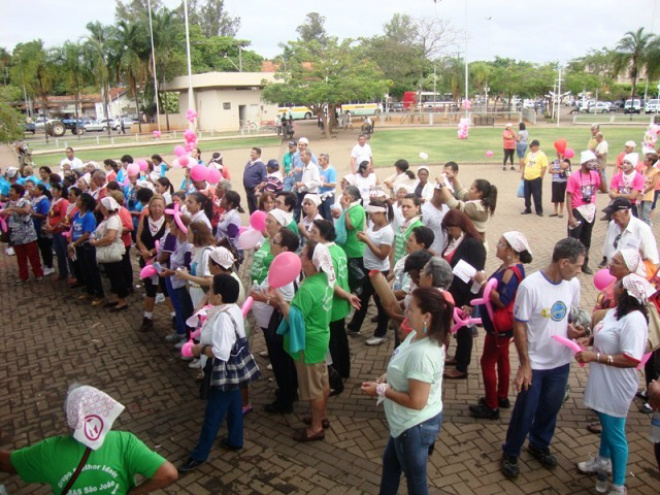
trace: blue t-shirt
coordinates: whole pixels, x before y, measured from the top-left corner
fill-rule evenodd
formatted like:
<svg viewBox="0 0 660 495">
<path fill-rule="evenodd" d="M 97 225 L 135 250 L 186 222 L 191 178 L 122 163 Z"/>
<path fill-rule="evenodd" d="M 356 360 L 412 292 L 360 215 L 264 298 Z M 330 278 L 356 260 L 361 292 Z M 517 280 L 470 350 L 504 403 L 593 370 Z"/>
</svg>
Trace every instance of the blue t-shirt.
<svg viewBox="0 0 660 495">
<path fill-rule="evenodd" d="M 122 167 L 117 173 L 117 179 L 118 184 L 123 185 L 124 182 L 126 177 L 126 173 L 124 169 Z"/>
<path fill-rule="evenodd" d="M 164 162 L 163 161 L 160 165 L 160 177 L 166 177 L 166 174 L 168 170 L 168 167 L 166 163 Z"/>
<path fill-rule="evenodd" d="M 0 195 L 4 196 L 8 196 L 10 189 L 11 183 L 5 179 L 6 178 L 0 176 Z"/>
<path fill-rule="evenodd" d="M 44 215 L 48 215 L 50 208 L 50 201 L 45 197 L 34 206 L 33 209 L 35 213 Z M 41 237 L 41 228 L 43 219 L 37 218 L 32 215 L 34 226 L 38 236 Z"/>
<path fill-rule="evenodd" d="M 92 212 L 87 212 L 81 217 L 79 211 L 74 217 L 72 221 L 72 240 L 75 241 L 79 240 L 85 233 L 93 233 L 96 229 L 96 220 Z"/>
<path fill-rule="evenodd" d="M 333 166 L 330 165 L 326 170 L 320 170 L 320 174 L 324 177 L 324 183 L 334 183 L 335 186 L 329 187 L 324 186 L 320 188 L 320 194 L 324 194 L 335 191 L 336 186 L 336 171 Z"/>
</svg>

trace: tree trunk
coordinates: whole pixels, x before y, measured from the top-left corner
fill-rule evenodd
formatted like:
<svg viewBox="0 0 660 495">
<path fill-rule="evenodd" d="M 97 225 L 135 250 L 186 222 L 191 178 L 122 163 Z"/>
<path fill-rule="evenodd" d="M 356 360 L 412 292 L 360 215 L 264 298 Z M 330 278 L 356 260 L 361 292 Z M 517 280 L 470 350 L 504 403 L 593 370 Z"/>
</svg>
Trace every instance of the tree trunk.
<svg viewBox="0 0 660 495">
<path fill-rule="evenodd" d="M 141 134 L 142 132 L 140 111 L 139 110 L 139 105 L 137 91 L 137 84 L 135 80 L 133 79 L 132 89 L 133 95 L 135 100 L 136 112 L 138 119 L 138 123 L 139 133 Z"/>
</svg>

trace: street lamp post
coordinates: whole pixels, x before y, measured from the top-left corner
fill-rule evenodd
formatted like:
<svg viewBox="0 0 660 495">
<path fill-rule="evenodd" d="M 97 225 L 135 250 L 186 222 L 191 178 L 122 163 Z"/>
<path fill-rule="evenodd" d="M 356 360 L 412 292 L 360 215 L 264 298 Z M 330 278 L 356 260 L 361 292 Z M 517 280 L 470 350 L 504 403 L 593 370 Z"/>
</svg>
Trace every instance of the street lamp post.
<svg viewBox="0 0 660 495">
<path fill-rule="evenodd" d="M 190 43 L 189 32 L 188 11 L 187 0 L 183 0 L 186 43 L 187 64 L 188 76 L 188 109 L 195 111 L 195 106 L 194 97 L 192 83 L 192 71 L 191 66 Z M 194 122 L 190 122 L 189 127 L 195 129 L 195 125 L 197 118 Z"/>
<path fill-rule="evenodd" d="M 465 25 L 464 29 L 465 43 L 464 49 L 465 55 L 465 100 L 467 101 L 469 98 L 469 82 L 468 59 L 468 0 L 465 0 Z M 466 118 L 468 118 L 468 108 L 467 104 L 465 109 L 466 113 Z"/>
</svg>

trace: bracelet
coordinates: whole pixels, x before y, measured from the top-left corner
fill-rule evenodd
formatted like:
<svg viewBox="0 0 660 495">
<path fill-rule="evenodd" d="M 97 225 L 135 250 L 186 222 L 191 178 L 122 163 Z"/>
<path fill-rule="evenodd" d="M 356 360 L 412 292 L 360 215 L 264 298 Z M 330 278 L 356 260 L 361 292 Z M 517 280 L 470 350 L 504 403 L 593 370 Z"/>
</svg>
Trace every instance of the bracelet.
<svg viewBox="0 0 660 495">
<path fill-rule="evenodd" d="M 606 360 L 606 364 L 609 365 L 613 365 L 613 356 L 611 355 L 607 355 Z"/>
<path fill-rule="evenodd" d="M 376 392 L 379 397 L 385 397 L 386 392 L 389 388 L 389 385 L 386 383 L 380 383 L 382 384 L 378 384 L 376 388 Z"/>
<path fill-rule="evenodd" d="M 601 362 L 600 359 L 600 353 L 598 352 L 596 357 L 596 361 L 599 363 Z"/>
</svg>

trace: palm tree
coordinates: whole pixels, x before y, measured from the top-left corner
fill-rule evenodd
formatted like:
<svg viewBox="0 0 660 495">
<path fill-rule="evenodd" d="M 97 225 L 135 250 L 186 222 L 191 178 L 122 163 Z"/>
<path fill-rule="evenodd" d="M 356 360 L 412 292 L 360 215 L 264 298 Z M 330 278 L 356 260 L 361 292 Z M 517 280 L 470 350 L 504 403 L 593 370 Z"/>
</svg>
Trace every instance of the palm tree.
<svg viewBox="0 0 660 495">
<path fill-rule="evenodd" d="M 66 41 L 56 55 L 58 63 L 62 73 L 64 82 L 68 93 L 74 96 L 75 100 L 74 105 L 74 113 L 76 122 L 79 122 L 79 102 L 81 92 L 85 84 L 87 71 L 83 59 L 83 49 L 81 45 L 77 43 Z"/>
<path fill-rule="evenodd" d="M 110 60 L 109 45 L 110 39 L 109 35 L 110 27 L 102 25 L 97 21 L 86 25 L 90 34 L 85 37 L 84 56 L 87 66 L 93 75 L 96 82 L 100 88 L 104 107 L 104 114 L 108 119 L 108 100 L 109 92 Z M 111 129 L 109 125 L 107 131 L 109 137 L 111 134 Z"/>
<path fill-rule="evenodd" d="M 639 28 L 636 32 L 628 31 L 618 43 L 614 51 L 614 68 L 617 75 L 627 69 L 630 78 L 632 82 L 631 94 L 631 98 L 635 96 L 637 82 L 640 69 L 648 66 L 649 54 L 649 48 L 652 48 L 657 42 L 654 35 L 650 33 L 644 33 L 644 28 Z"/>
</svg>

